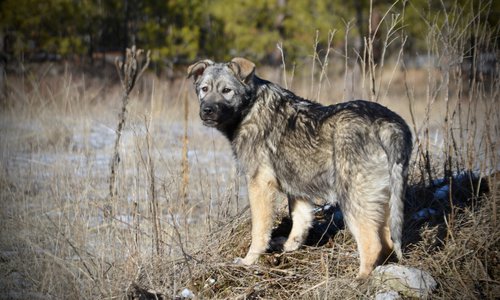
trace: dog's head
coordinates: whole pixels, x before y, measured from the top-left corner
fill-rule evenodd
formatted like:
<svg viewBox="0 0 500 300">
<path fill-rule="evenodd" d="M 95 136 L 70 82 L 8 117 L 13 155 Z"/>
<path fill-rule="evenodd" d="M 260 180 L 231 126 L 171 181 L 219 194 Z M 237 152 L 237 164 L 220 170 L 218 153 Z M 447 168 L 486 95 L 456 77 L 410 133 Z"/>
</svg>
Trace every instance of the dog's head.
<svg viewBox="0 0 500 300">
<path fill-rule="evenodd" d="M 243 113 L 248 109 L 251 96 L 253 80 L 255 68 L 255 64 L 248 60 L 243 58 L 234 58 L 228 63 L 215 63 L 210 60 L 202 60 L 195 63 L 188 67 L 188 77 L 193 77 L 197 94 L 200 104 L 200 116 L 205 126 L 214 127 L 221 129 L 240 120 Z"/>
</svg>

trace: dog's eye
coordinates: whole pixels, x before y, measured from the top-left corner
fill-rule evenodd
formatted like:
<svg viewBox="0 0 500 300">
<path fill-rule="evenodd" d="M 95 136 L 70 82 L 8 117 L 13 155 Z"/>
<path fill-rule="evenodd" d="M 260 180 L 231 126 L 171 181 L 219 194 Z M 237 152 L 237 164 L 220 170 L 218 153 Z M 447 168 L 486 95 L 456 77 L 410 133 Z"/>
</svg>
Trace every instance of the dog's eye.
<svg viewBox="0 0 500 300">
<path fill-rule="evenodd" d="M 206 86 L 205 86 L 200 89 L 204 92 L 207 92 L 208 91 L 208 87 Z"/>
<path fill-rule="evenodd" d="M 227 88 L 224 88 L 222 91 L 223 94 L 227 94 L 227 93 L 231 92 L 231 89 Z"/>
</svg>

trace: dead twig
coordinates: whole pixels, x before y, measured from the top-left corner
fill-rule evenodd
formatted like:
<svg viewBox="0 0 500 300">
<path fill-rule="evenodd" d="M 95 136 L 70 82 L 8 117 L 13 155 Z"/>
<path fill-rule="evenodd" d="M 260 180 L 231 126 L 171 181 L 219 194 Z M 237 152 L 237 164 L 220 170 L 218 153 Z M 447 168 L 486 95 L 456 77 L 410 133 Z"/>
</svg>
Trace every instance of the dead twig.
<svg viewBox="0 0 500 300">
<path fill-rule="evenodd" d="M 116 184 L 116 171 L 120 162 L 119 147 L 121 136 L 126 120 L 126 111 L 130 93 L 134 87 L 136 82 L 142 75 L 147 68 L 150 62 L 150 51 L 146 52 L 145 62 L 142 57 L 144 54 L 144 50 L 132 46 L 132 48 L 127 48 L 126 53 L 125 61 L 121 62 L 117 57 L 115 64 L 121 81 L 123 92 L 122 101 L 122 105 L 116 132 L 117 136 L 115 141 L 113 154 L 110 166 L 109 189 L 109 199 L 110 203 L 105 207 L 104 212 L 105 216 L 109 216 L 113 215 L 113 207 L 116 200 L 117 191 Z"/>
</svg>

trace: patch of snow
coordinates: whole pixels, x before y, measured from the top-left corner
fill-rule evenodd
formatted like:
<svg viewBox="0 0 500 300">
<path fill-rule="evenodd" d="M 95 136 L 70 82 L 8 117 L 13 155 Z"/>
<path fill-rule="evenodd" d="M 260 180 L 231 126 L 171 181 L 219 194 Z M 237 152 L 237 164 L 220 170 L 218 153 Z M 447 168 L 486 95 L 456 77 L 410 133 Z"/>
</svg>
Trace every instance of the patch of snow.
<svg viewBox="0 0 500 300">
<path fill-rule="evenodd" d="M 206 288 L 214 284 L 215 284 L 216 280 L 212 278 L 208 278 L 206 281 L 205 286 L 204 284 L 204 288 Z"/>
<path fill-rule="evenodd" d="M 415 220 L 422 220 L 430 218 L 432 216 L 438 215 L 438 211 L 432 208 L 424 208 L 413 214 L 412 219 Z"/>
<path fill-rule="evenodd" d="M 442 178 L 438 178 L 433 180 L 433 185 L 435 186 L 439 186 L 445 184 L 446 182 L 445 178 L 444 177 Z"/>
<path fill-rule="evenodd" d="M 186 288 L 185 288 L 181 291 L 180 296 L 183 298 L 191 299 L 195 298 L 195 296 L 193 292 Z"/>
<path fill-rule="evenodd" d="M 444 185 L 436 190 L 433 195 L 434 199 L 439 200 L 444 200 L 448 198 L 449 192 L 449 185 Z"/>
<path fill-rule="evenodd" d="M 118 215 L 114 218 L 117 220 L 125 224 L 130 225 L 133 223 L 133 217 L 129 215 Z"/>
</svg>

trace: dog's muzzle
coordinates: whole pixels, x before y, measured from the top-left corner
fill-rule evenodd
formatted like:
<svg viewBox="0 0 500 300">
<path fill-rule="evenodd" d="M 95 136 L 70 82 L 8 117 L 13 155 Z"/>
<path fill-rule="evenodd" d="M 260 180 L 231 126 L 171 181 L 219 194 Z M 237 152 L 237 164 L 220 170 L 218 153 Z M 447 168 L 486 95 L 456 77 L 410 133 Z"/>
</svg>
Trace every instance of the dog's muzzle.
<svg viewBox="0 0 500 300">
<path fill-rule="evenodd" d="M 218 119 L 219 111 L 218 107 L 216 103 L 202 103 L 200 107 L 200 117 L 203 121 L 204 125 L 211 127 L 213 127 L 217 125 L 218 124 L 217 119 Z"/>
</svg>

